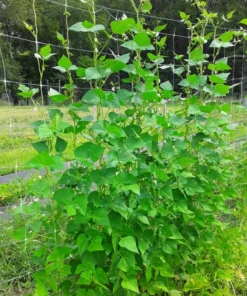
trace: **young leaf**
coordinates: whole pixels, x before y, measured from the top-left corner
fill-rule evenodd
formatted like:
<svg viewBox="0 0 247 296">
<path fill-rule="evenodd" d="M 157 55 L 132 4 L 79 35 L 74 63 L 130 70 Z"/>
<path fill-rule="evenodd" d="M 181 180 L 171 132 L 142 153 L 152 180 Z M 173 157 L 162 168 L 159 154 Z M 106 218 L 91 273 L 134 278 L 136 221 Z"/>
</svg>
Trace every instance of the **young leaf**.
<svg viewBox="0 0 247 296">
<path fill-rule="evenodd" d="M 235 10 L 232 11 L 227 14 L 227 18 L 228 20 L 232 18 L 235 12 Z"/>
<path fill-rule="evenodd" d="M 138 195 L 140 195 L 140 188 L 138 184 L 134 184 L 130 185 L 127 185 L 122 187 L 122 190 L 125 191 L 129 191 L 129 190 L 133 192 Z"/>
<path fill-rule="evenodd" d="M 220 39 L 224 42 L 228 42 L 232 41 L 233 37 L 233 32 L 229 31 L 227 32 L 226 32 L 220 35 Z"/>
<path fill-rule="evenodd" d="M 183 19 L 185 21 L 189 19 L 190 17 L 190 15 L 188 15 L 185 13 L 180 11 L 180 15 L 181 19 Z"/>
<path fill-rule="evenodd" d="M 69 30 L 79 32 L 89 32 L 94 33 L 105 30 L 105 27 L 102 25 L 94 25 L 91 23 L 87 21 L 83 21 L 85 22 L 79 22 L 75 24 L 70 27 L 69 26 Z"/>
<path fill-rule="evenodd" d="M 74 196 L 74 192 L 73 189 L 69 188 L 63 188 L 59 189 L 55 192 L 53 197 L 52 199 L 59 203 L 57 204 L 65 205 L 69 205 L 71 203 Z"/>
<path fill-rule="evenodd" d="M 96 80 L 101 78 L 102 77 L 97 68 L 95 67 L 90 67 L 88 68 L 87 68 L 85 72 L 86 76 L 86 79 L 89 80 Z"/>
<path fill-rule="evenodd" d="M 92 217 L 94 222 L 95 222 L 95 224 L 109 227 L 110 225 L 110 223 L 107 212 L 105 209 L 101 208 L 98 208 L 94 210 L 93 213 Z"/>
<path fill-rule="evenodd" d="M 247 19 L 242 19 L 240 22 L 240 24 L 242 24 L 247 25 Z"/>
<path fill-rule="evenodd" d="M 144 13 L 150 13 L 150 12 L 152 9 L 152 5 L 150 1 L 148 0 L 149 1 L 145 1 L 142 6 L 142 9 Z"/>
<path fill-rule="evenodd" d="M 103 154 L 105 149 L 99 145 L 88 142 L 82 145 L 77 148 L 76 149 L 74 153 L 75 153 L 75 157 L 78 159 L 83 159 L 81 160 L 88 159 L 89 159 L 93 161 L 94 162 L 98 161 L 98 160 Z"/>
<path fill-rule="evenodd" d="M 104 250 L 102 246 L 102 238 L 99 236 L 95 236 L 97 237 L 93 238 L 90 244 L 87 249 L 89 252 L 93 252 L 100 251 Z"/>
<path fill-rule="evenodd" d="M 134 19 L 132 18 L 127 18 L 123 20 L 112 21 L 111 24 L 112 33 L 117 34 L 124 34 L 129 30 L 133 29 L 135 25 L 136 24 Z"/>
<path fill-rule="evenodd" d="M 50 168 L 55 165 L 56 165 L 56 161 L 55 161 L 54 157 L 49 156 L 47 152 L 45 151 L 44 151 L 38 155 L 34 157 L 30 160 L 28 161 L 27 166 L 31 168 L 42 169 L 48 167 L 46 168 Z"/>
<path fill-rule="evenodd" d="M 82 194 L 78 194 L 73 201 L 73 203 L 75 206 L 83 216 L 85 216 L 87 209 L 88 199 L 87 201 L 87 196 L 86 196 Z"/>
<path fill-rule="evenodd" d="M 137 280 L 135 276 L 130 275 L 124 279 L 123 280 L 121 284 L 123 288 L 134 292 L 139 293 L 138 285 Z"/>
<path fill-rule="evenodd" d="M 203 52 L 201 48 L 199 47 L 195 48 L 190 54 L 190 59 L 193 61 L 198 62 L 203 61 L 205 57 Z"/>
<path fill-rule="evenodd" d="M 89 240 L 88 239 L 84 234 L 80 234 L 77 239 L 76 241 L 79 253 L 81 256 L 87 249 L 89 244 Z"/>
<path fill-rule="evenodd" d="M 120 243 L 119 241 L 119 245 L 123 248 L 125 248 L 130 251 L 135 253 L 139 253 L 136 245 L 136 241 L 134 237 L 132 236 L 126 236 L 128 237 L 121 238 Z"/>
<path fill-rule="evenodd" d="M 121 46 L 126 48 L 132 51 L 134 51 L 138 49 L 139 48 L 138 44 L 134 41 L 132 40 L 130 40 L 122 44 L 121 45 Z"/>
<path fill-rule="evenodd" d="M 41 48 L 39 54 L 40 52 L 40 55 L 44 58 L 50 55 L 51 51 L 51 49 L 50 44 L 47 44 L 47 45 Z"/>
<path fill-rule="evenodd" d="M 66 150 L 67 146 L 67 142 L 63 139 L 59 137 L 57 137 L 56 141 L 55 148 L 58 153 L 62 153 Z"/>
<path fill-rule="evenodd" d="M 18 229 L 13 231 L 13 234 L 12 232 L 11 237 L 15 240 L 19 241 L 23 241 L 31 236 L 30 235 L 30 234 L 27 228 L 26 227 L 22 227 Z"/>
<path fill-rule="evenodd" d="M 135 41 L 138 45 L 140 48 L 141 49 L 146 50 L 146 49 L 148 50 L 153 49 L 153 45 L 152 47 L 150 38 L 146 32 L 139 32 L 141 33 L 137 33 L 134 37 L 133 41 Z"/>
<path fill-rule="evenodd" d="M 72 66 L 72 62 L 64 55 L 62 57 L 58 62 L 58 66 L 59 66 L 67 70 Z"/>
<path fill-rule="evenodd" d="M 107 284 L 109 283 L 108 280 L 107 276 L 103 269 L 101 268 L 97 268 L 94 275 L 94 281 L 97 285 L 97 283 L 101 284 L 105 285 L 103 284 Z"/>
</svg>

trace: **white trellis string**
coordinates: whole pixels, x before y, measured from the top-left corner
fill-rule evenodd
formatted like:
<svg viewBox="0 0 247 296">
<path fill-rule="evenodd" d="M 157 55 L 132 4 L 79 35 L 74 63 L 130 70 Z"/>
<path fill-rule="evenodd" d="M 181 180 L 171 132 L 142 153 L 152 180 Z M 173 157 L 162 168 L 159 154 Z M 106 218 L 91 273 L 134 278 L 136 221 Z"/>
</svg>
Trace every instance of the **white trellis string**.
<svg viewBox="0 0 247 296">
<path fill-rule="evenodd" d="M 27 42 L 34 43 L 36 44 L 36 41 L 12 35 L 4 34 L 5 33 L 0 33 L 0 36 L 9 37 L 13 37 L 11 38 L 16 39 Z M 78 51 L 81 52 L 85 52 L 92 53 L 95 51 L 85 49 L 81 49 L 72 47 L 69 47 L 70 50 Z M 57 45 L 51 43 L 49 44 L 53 47 L 64 49 L 63 46 Z M 47 45 L 47 43 L 45 42 L 38 41 L 38 44 L 45 45 Z M 112 54 L 104 52 L 102 52 L 102 54 L 112 56 Z"/>
</svg>

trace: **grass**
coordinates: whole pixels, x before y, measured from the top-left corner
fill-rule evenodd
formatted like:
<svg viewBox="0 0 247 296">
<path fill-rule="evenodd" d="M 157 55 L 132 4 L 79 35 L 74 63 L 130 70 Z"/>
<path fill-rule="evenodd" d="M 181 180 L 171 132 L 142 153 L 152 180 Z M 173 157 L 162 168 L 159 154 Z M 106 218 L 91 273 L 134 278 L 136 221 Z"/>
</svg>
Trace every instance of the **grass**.
<svg viewBox="0 0 247 296">
<path fill-rule="evenodd" d="M 36 120 L 40 119 L 40 114 L 34 111 L 33 107 L 0 107 L 0 124 L 1 128 L 0 141 L 1 156 L 0 161 L 0 175 L 10 173 L 15 171 L 15 167 L 18 167 L 18 171 L 22 169 L 26 161 L 31 157 L 35 155 L 35 151 L 32 147 L 30 143 L 36 140 L 37 138 L 30 125 L 30 123 Z M 9 127 L 11 122 L 11 128 Z"/>
</svg>

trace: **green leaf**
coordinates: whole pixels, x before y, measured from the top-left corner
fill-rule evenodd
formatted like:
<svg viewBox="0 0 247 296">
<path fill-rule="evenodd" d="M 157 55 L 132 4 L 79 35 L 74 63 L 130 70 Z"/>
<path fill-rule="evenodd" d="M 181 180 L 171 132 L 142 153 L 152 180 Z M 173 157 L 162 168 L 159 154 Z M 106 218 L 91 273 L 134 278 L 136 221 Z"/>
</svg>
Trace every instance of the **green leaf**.
<svg viewBox="0 0 247 296">
<path fill-rule="evenodd" d="M 110 227 L 110 222 L 109 220 L 107 211 L 103 208 L 97 208 L 93 210 L 92 218 L 95 223 L 95 224 L 104 226 L 109 227 Z"/>
<path fill-rule="evenodd" d="M 230 86 L 229 86 L 222 84 L 216 84 L 215 87 L 215 91 L 221 95 L 225 95 L 229 92 Z"/>
<path fill-rule="evenodd" d="M 159 98 L 156 91 L 154 90 L 149 90 L 151 91 L 146 91 L 142 93 L 142 98 L 144 101 L 155 102 L 159 100 Z"/>
<path fill-rule="evenodd" d="M 69 217 L 74 216 L 76 216 L 76 210 L 73 204 L 67 204 L 65 207 L 68 215 Z"/>
<path fill-rule="evenodd" d="M 118 60 L 124 63 L 125 64 L 127 64 L 129 62 L 130 58 L 130 54 L 128 53 L 117 57 L 117 61 Z"/>
<path fill-rule="evenodd" d="M 242 24 L 247 25 L 247 19 L 242 19 L 240 22 L 240 24 Z"/>
<path fill-rule="evenodd" d="M 51 192 L 51 187 L 48 181 L 44 179 L 40 179 L 42 180 L 38 180 L 31 185 L 30 189 L 30 193 L 39 198 L 48 198 L 50 196 Z"/>
<path fill-rule="evenodd" d="M 227 31 L 229 32 L 226 32 L 220 35 L 220 39 L 224 42 L 228 42 L 232 41 L 233 37 L 233 32 L 231 31 Z"/>
<path fill-rule="evenodd" d="M 188 75 L 186 79 L 183 80 L 178 84 L 184 87 L 188 87 L 189 86 L 195 89 L 199 89 L 200 86 L 204 86 L 206 84 L 207 80 L 207 76 L 203 75 L 199 75 L 193 74 L 192 75 Z"/>
<path fill-rule="evenodd" d="M 64 54 L 61 59 L 58 61 L 58 65 L 63 68 L 67 70 L 72 66 L 72 63 Z"/>
<path fill-rule="evenodd" d="M 122 190 L 125 191 L 131 191 L 138 195 L 140 195 L 140 188 L 138 184 L 133 184 L 131 185 L 127 185 L 122 187 Z"/>
<path fill-rule="evenodd" d="M 198 193 L 203 193 L 204 191 L 195 180 L 191 179 L 187 179 L 187 182 L 185 186 L 185 190 L 188 195 L 194 195 Z"/>
<path fill-rule="evenodd" d="M 11 234 L 11 236 L 14 240 L 19 241 L 23 241 L 28 238 L 30 237 L 30 235 L 28 229 L 26 227 L 22 227 L 18 229 L 13 231 Z"/>
<path fill-rule="evenodd" d="M 76 71 L 77 78 L 78 77 L 86 77 L 86 69 L 85 68 L 81 68 L 79 67 Z"/>
<path fill-rule="evenodd" d="M 68 99 L 65 95 L 61 94 L 54 89 L 50 88 L 49 92 L 48 93 L 49 98 L 51 98 L 51 100 L 55 103 L 63 102 Z"/>
<path fill-rule="evenodd" d="M 93 291 L 95 290 L 89 289 L 87 293 L 87 296 L 97 296 L 95 292 Z"/>
<path fill-rule="evenodd" d="M 174 277 L 174 273 L 170 265 L 169 264 L 165 262 L 166 263 L 161 263 L 163 264 L 159 267 L 157 267 L 157 270 L 161 273 L 159 274 L 163 277 L 167 277 L 170 278 Z"/>
<path fill-rule="evenodd" d="M 227 18 L 228 20 L 232 18 L 235 12 L 235 10 L 232 11 L 227 14 Z"/>
<path fill-rule="evenodd" d="M 144 255 L 144 254 L 149 248 L 149 244 L 142 239 L 138 239 L 138 247 L 142 255 Z"/>
<path fill-rule="evenodd" d="M 183 290 L 186 292 L 196 290 L 200 290 L 204 287 L 208 286 L 208 283 L 205 277 L 198 275 L 194 275 L 197 277 L 191 278 L 185 283 Z"/>
<path fill-rule="evenodd" d="M 212 83 L 221 84 L 225 82 L 225 79 L 222 79 L 220 75 L 210 75 L 209 78 Z"/>
<path fill-rule="evenodd" d="M 210 64 L 208 65 L 208 69 L 210 70 L 223 71 L 227 70 L 231 70 L 231 68 L 227 63 L 228 59 L 227 61 L 227 58 L 224 58 L 219 60 L 214 64 L 216 65 Z"/>
<path fill-rule="evenodd" d="M 108 122 L 105 120 L 99 120 L 93 124 L 92 129 L 92 130 L 94 133 L 103 137 L 106 136 L 107 132 L 107 130 Z"/>
<path fill-rule="evenodd" d="M 172 84 L 168 81 L 161 83 L 160 86 L 162 89 L 169 90 L 173 90 L 173 88 Z"/>
<path fill-rule="evenodd" d="M 126 272 L 130 271 L 135 269 L 135 255 L 132 253 L 126 250 L 120 250 L 121 259 L 120 260 L 117 266 L 117 268 L 118 268 L 123 271 Z"/>
<path fill-rule="evenodd" d="M 59 137 L 57 137 L 56 141 L 55 148 L 58 153 L 62 153 L 66 150 L 67 146 L 67 142 L 63 139 Z"/>
<path fill-rule="evenodd" d="M 164 30 L 167 26 L 167 24 L 163 25 L 161 25 L 156 27 L 154 31 L 158 33 Z"/>
<path fill-rule="evenodd" d="M 39 141 L 37 142 L 33 142 L 32 145 L 33 147 L 38 153 L 42 153 L 44 150 L 47 154 L 49 150 L 49 149 L 46 141 Z"/>
<path fill-rule="evenodd" d="M 86 76 L 86 79 L 89 80 L 96 80 L 101 78 L 102 77 L 97 68 L 95 67 L 90 67 L 88 68 L 87 68 L 85 72 Z"/>
<path fill-rule="evenodd" d="M 38 155 L 34 157 L 30 160 L 27 162 L 27 166 L 31 168 L 42 169 L 47 167 L 50 168 L 54 165 L 56 164 L 56 162 L 54 158 L 48 155 L 49 154 L 45 151 L 44 151 Z"/>
<path fill-rule="evenodd" d="M 167 233 L 167 237 L 173 240 L 177 240 L 184 239 L 180 232 L 179 232 L 178 228 L 175 224 L 171 224 L 167 226 L 169 228 L 164 231 Z"/>
<path fill-rule="evenodd" d="M 51 198 L 54 200 L 59 204 L 63 205 L 67 205 L 71 203 L 74 196 L 74 192 L 73 189 L 69 188 L 63 188 L 59 189 L 55 192 L 53 197 Z"/>
<path fill-rule="evenodd" d="M 40 270 L 33 274 L 33 278 L 35 279 L 36 283 L 42 283 L 44 285 L 49 289 L 54 290 L 52 291 L 57 292 L 57 284 L 55 279 L 52 274 L 49 273 L 44 270 Z M 41 295 L 43 296 L 47 295 L 42 293 L 44 292 L 38 289 L 40 288 L 37 288 L 37 284 L 36 285 L 36 294 L 34 294 L 38 296 Z M 38 294 L 37 292 L 38 290 Z"/>
<path fill-rule="evenodd" d="M 102 238 L 99 236 L 95 236 L 97 237 L 93 238 L 90 244 L 87 249 L 89 252 L 93 252 L 100 251 L 104 250 L 102 246 Z"/>
<path fill-rule="evenodd" d="M 145 50 L 151 50 L 152 48 L 151 41 L 149 36 L 144 30 L 143 32 L 137 33 L 134 37 L 133 41 L 136 42 L 140 49 Z"/>
<path fill-rule="evenodd" d="M 105 30 L 105 27 L 102 25 L 94 25 L 91 23 L 87 21 L 83 21 L 85 22 L 79 22 L 75 24 L 70 27 L 69 26 L 69 30 L 79 32 L 89 32 L 94 33 Z"/>
<path fill-rule="evenodd" d="M 87 210 L 87 202 L 88 204 L 87 196 L 86 196 L 82 194 L 78 194 L 73 201 L 74 204 L 79 211 L 82 215 L 85 215 Z"/>
<path fill-rule="evenodd" d="M 128 237 L 121 238 L 120 243 L 119 241 L 119 245 L 123 248 L 125 248 L 130 251 L 135 253 L 139 253 L 136 245 L 136 241 L 134 237 L 132 236 L 126 236 Z"/>
<path fill-rule="evenodd" d="M 228 42 L 224 42 L 217 39 L 215 39 L 215 41 L 214 39 L 210 45 L 210 47 L 217 48 L 222 48 L 220 47 L 227 48 L 235 46 L 232 43 Z M 222 37 L 227 39 L 227 36 L 224 36 Z"/>
<path fill-rule="evenodd" d="M 106 95 L 104 91 L 100 89 L 93 89 L 88 91 L 87 91 L 85 95 L 83 96 L 82 101 L 88 104 L 93 105 L 97 105 L 101 103 L 106 100 Z"/>
<path fill-rule="evenodd" d="M 60 40 L 63 45 L 66 44 L 66 41 L 64 37 L 61 33 L 57 32 L 57 40 L 58 38 L 59 42 Z"/>
<path fill-rule="evenodd" d="M 20 84 L 18 88 L 18 89 L 22 91 L 23 92 L 17 93 L 17 94 L 22 97 L 25 98 L 31 98 L 40 91 L 39 90 L 38 88 L 31 89 L 27 87 L 24 85 Z"/>
<path fill-rule="evenodd" d="M 147 1 L 143 3 L 142 8 L 143 12 L 146 13 L 150 13 L 150 12 L 152 9 L 152 5 L 150 1 Z"/>
<path fill-rule="evenodd" d="M 84 234 L 80 234 L 77 239 L 76 242 L 80 256 L 81 255 L 87 250 L 89 244 L 89 240 L 88 239 Z"/>
<path fill-rule="evenodd" d="M 123 129 L 120 127 L 114 124 L 111 124 L 107 126 L 107 130 L 109 134 L 109 135 L 113 135 L 115 137 L 119 138 L 126 137 L 126 135 Z"/>
<path fill-rule="evenodd" d="M 175 241 L 171 239 L 167 239 L 163 245 L 162 250 L 166 253 L 170 255 L 178 254 L 177 253 L 177 243 L 175 239 Z"/>
<path fill-rule="evenodd" d="M 124 34 L 129 30 L 133 29 L 135 25 L 136 24 L 134 19 L 132 18 L 127 18 L 123 20 L 119 20 L 111 22 L 111 27 L 113 35 L 114 34 Z"/>
<path fill-rule="evenodd" d="M 149 225 L 150 225 L 148 218 L 145 216 L 138 216 L 137 219 L 144 224 Z"/>
<path fill-rule="evenodd" d="M 121 284 L 124 289 L 129 290 L 134 292 L 139 293 L 138 285 L 136 277 L 131 275 L 128 275 L 128 277 L 126 276 L 125 280 L 124 278 Z"/>
<path fill-rule="evenodd" d="M 107 284 L 109 283 L 108 280 L 107 276 L 103 269 L 101 268 L 97 268 L 94 274 L 94 281 L 96 284 L 99 283 L 105 285 L 103 284 Z"/>
<path fill-rule="evenodd" d="M 116 196 L 113 201 L 113 210 L 119 213 L 127 220 L 129 215 L 129 211 L 127 206 L 126 205 L 124 198 L 121 196 Z"/>
<path fill-rule="evenodd" d="M 113 73 L 118 72 L 126 67 L 126 63 L 123 62 L 119 60 L 115 59 L 116 60 L 112 59 L 108 59 L 105 61 L 105 65 L 108 69 L 109 67 Z"/>
<path fill-rule="evenodd" d="M 181 19 L 185 20 L 185 21 L 189 19 L 190 17 L 190 15 L 188 15 L 185 13 L 180 11 L 180 15 Z"/>
<path fill-rule="evenodd" d="M 98 161 L 99 159 L 103 154 L 105 150 L 106 149 L 100 146 L 101 145 L 94 144 L 90 142 L 88 142 L 84 144 L 75 149 L 74 153 L 76 158 L 80 160 L 89 159 L 93 161 L 94 162 Z"/>
<path fill-rule="evenodd" d="M 122 44 L 121 45 L 121 46 L 128 49 L 132 51 L 134 51 L 138 49 L 139 49 L 139 45 L 134 41 L 132 40 L 130 40 Z"/>
<path fill-rule="evenodd" d="M 47 60 L 47 58 L 48 60 L 51 55 L 52 57 L 51 52 L 51 48 L 50 44 L 46 44 L 48 45 L 42 47 L 39 52 L 43 59 Z"/>
<path fill-rule="evenodd" d="M 205 57 L 203 52 L 201 48 L 199 47 L 195 48 L 190 54 L 190 59 L 195 62 L 199 62 L 204 61 L 204 59 Z"/>
</svg>

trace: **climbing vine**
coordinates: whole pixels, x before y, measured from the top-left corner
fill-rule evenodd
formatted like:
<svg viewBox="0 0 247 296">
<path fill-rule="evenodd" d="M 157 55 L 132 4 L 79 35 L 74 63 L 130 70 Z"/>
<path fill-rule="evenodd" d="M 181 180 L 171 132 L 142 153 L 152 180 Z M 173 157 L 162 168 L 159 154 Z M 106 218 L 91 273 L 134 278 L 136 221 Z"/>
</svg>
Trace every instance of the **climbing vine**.
<svg viewBox="0 0 247 296">
<path fill-rule="evenodd" d="M 142 13 L 150 13 L 152 6 L 150 1 L 130 2 L 136 12 L 136 18 L 125 18 L 111 22 L 111 33 L 104 26 L 96 23 L 93 0 L 84 0 L 89 6 L 91 19 L 73 25 L 67 30 L 89 35 L 94 51 L 94 66 L 87 68 L 78 67 L 69 52 L 69 34 L 65 37 L 58 33 L 57 37 L 63 44 L 67 54 L 62 56 L 54 68 L 65 74 L 68 80 L 63 94 L 51 89 L 48 96 L 55 103 L 62 103 L 67 106 L 71 119 L 66 121 L 60 109 L 49 109 L 49 120 L 32 124 L 41 140 L 33 144 L 39 154 L 29 161 L 29 166 L 38 169 L 46 168 L 48 174 L 55 170 L 64 170 L 63 155 L 68 145 L 64 136 L 73 134 L 75 165 L 65 170 L 55 186 L 40 179 L 38 185 L 45 190 L 50 200 L 47 204 L 37 203 L 23 208 L 26 214 L 35 213 L 34 221 L 28 225 L 28 235 L 34 239 L 40 232 L 47 233 L 45 244 L 38 247 L 32 255 L 32 262 L 40 270 L 33 275 L 36 287 L 36 295 L 230 295 L 232 287 L 228 284 L 235 278 L 234 256 L 227 257 L 227 252 L 231 252 L 232 244 L 225 241 L 224 232 L 229 225 L 218 217 L 229 212 L 228 202 L 233 199 L 233 194 L 229 187 L 234 177 L 230 168 L 223 136 L 229 133 L 227 116 L 218 116 L 229 112 L 230 105 L 221 103 L 220 99 L 229 93 L 230 87 L 226 82 L 231 69 L 226 58 L 220 58 L 221 49 L 232 46 L 244 37 L 244 31 L 228 31 L 223 34 L 217 34 L 220 24 L 231 19 L 233 12 L 220 19 L 218 15 L 207 11 L 205 2 L 195 0 L 192 4 L 197 6 L 201 13 L 196 24 L 192 23 L 189 16 L 180 11 L 181 19 L 188 28 L 191 35 L 186 56 L 176 55 L 176 60 L 181 66 L 170 65 L 171 71 L 180 78 L 180 83 L 175 87 L 168 81 L 160 81 L 160 74 L 166 58 L 162 54 L 167 42 L 165 34 L 166 24 L 147 29 L 142 20 Z M 117 34 L 122 42 L 121 47 L 125 54 L 112 58 L 100 55 L 99 33 L 105 33 L 112 41 Z M 73 100 L 76 78 L 87 82 L 90 88 L 78 103 Z M 104 90 L 105 83 L 121 72 L 126 89 Z M 47 45 L 39 50 L 38 57 L 44 63 L 52 56 L 51 47 Z M 163 103 L 180 102 L 162 112 Z M 94 105 L 98 108 L 96 118 L 90 116 Z M 21 87 L 21 95 L 28 98 L 28 93 Z M 212 48 L 210 53 L 205 54 L 205 46 Z M 65 15 L 67 25 L 69 15 L 66 10 Z"/>
</svg>

